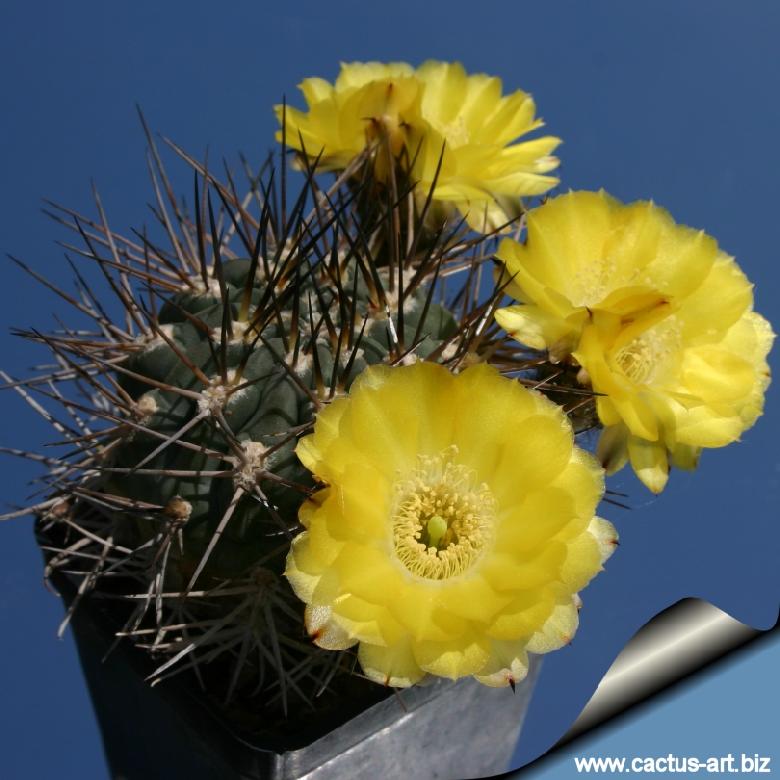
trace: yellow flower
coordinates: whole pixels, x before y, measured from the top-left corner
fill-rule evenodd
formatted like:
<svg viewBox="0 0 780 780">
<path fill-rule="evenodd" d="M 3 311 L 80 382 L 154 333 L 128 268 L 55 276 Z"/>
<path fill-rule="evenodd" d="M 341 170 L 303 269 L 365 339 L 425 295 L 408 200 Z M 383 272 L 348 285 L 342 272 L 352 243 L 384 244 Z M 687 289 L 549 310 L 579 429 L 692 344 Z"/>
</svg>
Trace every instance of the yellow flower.
<svg viewBox="0 0 780 780">
<path fill-rule="evenodd" d="M 503 97 L 501 80 L 482 74 L 468 76 L 460 64 L 429 61 L 415 69 L 403 63 L 344 63 L 334 85 L 317 78 L 306 79 L 299 85 L 309 108 L 308 112 L 287 108 L 286 140 L 289 145 L 313 158 L 322 152 L 321 167 L 326 170 L 343 169 L 368 146 L 385 139 L 392 155 L 408 167 L 419 197 L 423 201 L 437 180 L 432 199 L 446 208 L 458 208 L 473 228 L 484 231 L 498 227 L 519 213 L 518 197 L 542 194 L 558 183 L 558 179 L 547 174 L 558 166 L 558 160 L 551 154 L 561 141 L 549 135 L 517 143 L 513 142 L 544 124 L 536 117 L 534 100 L 522 90 Z M 378 178 L 384 179 L 389 169 L 381 143 L 376 152 Z M 275 107 L 278 120 L 282 121 L 282 106 Z M 435 174 L 441 158 L 441 169 L 437 179 Z"/>
<path fill-rule="evenodd" d="M 329 649 L 344 649 L 359 643 L 358 656 L 365 675 L 380 683 L 401 687 L 413 684 L 427 673 L 452 678 L 472 675 L 485 684 L 502 687 L 525 676 L 528 652 L 543 653 L 569 643 L 578 625 L 577 594 L 599 570 L 617 542 L 613 527 L 593 514 L 603 491 L 603 473 L 593 457 L 575 447 L 569 421 L 557 406 L 482 363 L 454 376 L 439 364 L 419 363 L 406 367 L 371 367 L 355 382 L 348 397 L 336 400 L 318 415 L 313 434 L 299 441 L 297 456 L 326 486 L 301 508 L 300 519 L 306 530 L 293 540 L 285 574 L 297 595 L 306 603 L 305 623 L 316 644 Z"/>
<path fill-rule="evenodd" d="M 584 369 L 583 375 L 597 393 L 598 416 L 605 427 L 597 451 L 609 474 L 623 466 L 628 458 L 641 481 L 653 492 L 660 492 L 666 484 L 670 462 L 681 468 L 694 468 L 703 447 L 720 447 L 736 440 L 760 416 L 770 371 L 765 360 L 774 338 L 769 322 L 753 311 L 752 287 L 735 262 L 706 234 L 675 223 L 666 211 L 646 201 L 624 205 L 602 192 L 573 192 L 556 198 L 529 213 L 526 244 L 505 239 L 497 254 L 511 280 L 506 292 L 523 303 L 496 312 L 497 321 L 514 337 L 531 348 L 548 350 L 556 361 L 571 355 Z"/>
<path fill-rule="evenodd" d="M 307 114 L 290 106 L 286 108 L 286 142 L 289 147 L 302 151 L 312 158 L 322 153 L 319 165 L 322 170 L 345 169 L 368 146 L 387 137 L 391 152 L 397 157 L 406 146 L 407 136 L 411 128 L 419 125 L 420 85 L 413 68 L 405 63 L 369 63 L 343 64 L 334 85 L 320 78 L 306 78 L 299 87 L 309 107 Z M 280 104 L 273 108 L 281 125 L 285 109 Z M 277 132 L 277 139 L 282 141 L 282 130 Z"/>
</svg>

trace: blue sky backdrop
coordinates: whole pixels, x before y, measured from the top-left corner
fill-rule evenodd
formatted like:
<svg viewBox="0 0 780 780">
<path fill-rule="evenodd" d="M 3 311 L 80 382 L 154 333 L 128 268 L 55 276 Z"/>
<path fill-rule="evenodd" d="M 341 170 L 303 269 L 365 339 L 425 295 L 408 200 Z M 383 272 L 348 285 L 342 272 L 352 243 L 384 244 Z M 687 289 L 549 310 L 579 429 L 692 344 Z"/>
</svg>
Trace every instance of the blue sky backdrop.
<svg viewBox="0 0 780 780">
<path fill-rule="evenodd" d="M 216 3 L 197 0 L 65 3 L 15 0 L 0 9 L 1 166 L 0 249 L 23 258 L 53 281 L 68 286 L 70 274 L 57 241 L 69 236 L 39 212 L 44 196 L 91 215 L 90 180 L 95 179 L 114 228 L 121 230 L 151 222 L 143 137 L 133 107 L 138 101 L 152 126 L 197 156 L 209 149 L 212 161 L 242 150 L 257 164 L 273 144 L 272 106 L 286 93 L 289 103 L 300 103 L 294 86 L 305 76 L 335 77 L 340 60 L 460 59 L 468 69 L 499 75 L 508 89 L 523 88 L 533 94 L 550 133 L 562 137 L 562 188 L 603 188 L 623 200 L 654 198 L 681 222 L 708 230 L 737 259 L 756 286 L 756 308 L 779 327 L 777 178 L 780 168 L 779 58 L 780 8 L 770 0 L 742 3 L 686 0 L 559 2 L 367 2 Z M 769 391 L 766 414 L 739 445 L 705 453 L 696 475 L 674 474 L 663 497 L 654 500 L 623 474 L 610 487 L 629 491 L 634 510 L 602 509 L 620 530 L 622 545 L 604 573 L 585 592 L 581 627 L 572 645 L 547 659 L 516 762 L 528 761 L 550 746 L 568 727 L 625 641 L 655 613 L 683 596 L 703 596 L 745 622 L 764 629 L 776 621 L 780 589 L 778 511 L 780 460 L 777 453 L 778 384 Z M 54 638 L 62 608 L 41 585 L 41 565 L 28 520 L 0 526 L 0 732 L 3 746 L 0 775 L 11 778 L 104 778 L 96 729 L 70 638 Z M 43 356 L 7 333 L 10 326 L 49 328 L 67 308 L 9 264 L 0 267 L 0 332 L 3 368 L 18 376 Z M 53 437 L 50 430 L 12 393 L 0 395 L 2 444 L 35 449 Z M 4 500 L 22 504 L 36 469 L 25 462 L 2 459 Z M 188 195 L 192 177 L 180 166 L 172 175 L 178 191 Z"/>
</svg>

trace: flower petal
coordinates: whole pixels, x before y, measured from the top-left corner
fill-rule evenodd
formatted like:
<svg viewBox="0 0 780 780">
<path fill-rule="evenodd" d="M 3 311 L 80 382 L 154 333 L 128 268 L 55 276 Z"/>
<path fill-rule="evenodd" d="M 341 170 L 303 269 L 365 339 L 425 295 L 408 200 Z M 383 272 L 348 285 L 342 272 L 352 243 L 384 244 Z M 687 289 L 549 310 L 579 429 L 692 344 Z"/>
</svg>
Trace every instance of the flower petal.
<svg viewBox="0 0 780 780">
<path fill-rule="evenodd" d="M 365 675 L 370 679 L 383 685 L 395 687 L 408 687 L 418 682 L 425 676 L 425 672 L 420 668 L 412 651 L 411 643 L 407 642 L 396 643 L 386 647 L 364 643 L 359 644 L 358 659 Z"/>
<path fill-rule="evenodd" d="M 527 641 L 527 651 L 535 653 L 545 653 L 558 649 L 571 642 L 579 624 L 579 613 L 574 601 L 568 603 L 556 605 L 551 614 L 542 627 Z"/>
<path fill-rule="evenodd" d="M 576 346 L 576 333 L 567 321 L 547 313 L 538 306 L 529 304 L 510 306 L 497 310 L 495 316 L 497 322 L 503 328 L 516 340 L 534 349 L 553 351 L 558 358 L 571 352 Z"/>
<path fill-rule="evenodd" d="M 654 493 L 660 493 L 666 485 L 669 473 L 669 467 L 666 447 L 663 443 L 650 441 L 634 436 L 628 436 L 628 455 L 635 472 L 644 485 Z"/>
<path fill-rule="evenodd" d="M 472 637 L 468 639 L 454 640 L 446 642 L 421 641 L 415 643 L 413 650 L 415 658 L 421 669 L 438 676 L 454 679 L 465 676 L 477 674 L 483 669 L 490 659 L 491 643 L 485 638 Z"/>
<path fill-rule="evenodd" d="M 324 649 L 331 650 L 342 650 L 347 649 L 357 643 L 357 639 L 349 634 L 334 618 L 331 607 L 306 605 L 305 614 L 305 626 L 313 642 Z"/>
<path fill-rule="evenodd" d="M 528 671 L 528 659 L 524 642 L 493 640 L 490 645 L 490 656 L 487 662 L 479 674 L 475 676 L 478 681 L 490 687 L 505 687 L 523 680 L 526 676 Z"/>
</svg>

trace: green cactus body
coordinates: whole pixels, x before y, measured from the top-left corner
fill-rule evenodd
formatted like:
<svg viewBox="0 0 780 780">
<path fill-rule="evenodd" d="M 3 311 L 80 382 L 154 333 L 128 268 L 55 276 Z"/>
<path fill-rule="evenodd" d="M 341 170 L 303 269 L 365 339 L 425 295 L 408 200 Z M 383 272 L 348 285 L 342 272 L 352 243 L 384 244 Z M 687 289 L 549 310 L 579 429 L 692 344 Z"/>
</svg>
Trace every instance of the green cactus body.
<svg viewBox="0 0 780 780">
<path fill-rule="evenodd" d="M 284 555 L 284 533 L 295 529 L 297 510 L 312 482 L 308 471 L 297 461 L 290 432 L 311 422 L 316 411 L 311 397 L 317 393 L 313 351 L 316 345 L 319 374 L 332 378 L 335 350 L 320 329 L 313 345 L 311 332 L 321 315 L 319 297 L 330 300 L 329 313 L 339 331 L 350 323 L 340 321 L 335 291 L 327 287 L 316 296 L 310 283 L 299 290 L 298 329 L 302 336 L 296 360 L 287 351 L 281 328 L 289 330 L 294 311 L 291 303 L 281 310 L 282 326 L 273 320 L 259 331 L 251 325 L 251 307 L 246 321 L 238 321 L 241 300 L 247 290 L 255 307 L 263 294 L 264 284 L 260 279 L 249 281 L 250 261 L 238 259 L 225 264 L 223 271 L 232 324 L 225 350 L 220 344 L 224 307 L 219 291 L 183 292 L 172 296 L 159 311 L 157 333 L 125 360 L 117 380 L 137 405 L 139 423 L 157 435 L 134 429 L 109 452 L 107 467 L 142 467 L 131 473 L 109 473 L 101 487 L 110 493 L 165 507 L 178 496 L 189 510 L 182 529 L 183 543 L 169 563 L 167 587 L 179 588 L 189 580 L 240 487 L 244 489 L 204 568 L 202 585 L 249 571 L 258 561 L 280 574 Z M 357 312 L 368 320 L 362 336 L 353 332 L 354 357 L 341 386 L 347 391 L 352 380 L 369 364 L 387 361 L 392 345 L 386 317 L 378 317 L 364 286 L 358 289 Z M 423 358 L 458 330 L 452 314 L 437 304 L 426 305 L 420 293 L 404 302 L 404 343 L 422 334 L 415 353 Z M 121 525 L 124 544 L 144 544 L 157 532 L 154 522 L 138 520 Z M 167 437 L 174 437 L 185 428 L 183 439 L 207 451 L 171 446 L 150 457 Z M 238 452 L 214 418 L 220 414 L 242 449 Z M 339 375 L 345 371 L 350 354 L 345 345 L 340 352 Z M 211 382 L 208 386 L 181 358 L 182 354 Z M 168 390 L 152 386 L 144 378 L 172 387 Z M 237 472 L 228 478 L 213 475 L 232 469 Z M 179 389 L 199 394 L 197 399 L 180 394 Z"/>
</svg>

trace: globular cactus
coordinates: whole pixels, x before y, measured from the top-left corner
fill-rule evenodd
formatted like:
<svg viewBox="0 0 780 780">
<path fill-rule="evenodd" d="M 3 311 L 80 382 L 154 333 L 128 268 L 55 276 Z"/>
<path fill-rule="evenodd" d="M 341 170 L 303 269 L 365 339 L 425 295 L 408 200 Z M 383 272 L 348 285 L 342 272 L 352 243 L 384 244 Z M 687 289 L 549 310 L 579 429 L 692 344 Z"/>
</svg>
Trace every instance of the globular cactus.
<svg viewBox="0 0 780 780">
<path fill-rule="evenodd" d="M 310 425 L 317 409 L 337 392 L 344 392 L 366 365 L 395 360 L 387 329 L 390 321 L 375 296 L 358 278 L 354 260 L 338 261 L 332 272 L 354 288 L 354 300 L 322 269 L 309 269 L 304 280 L 294 252 L 284 262 L 291 268 L 290 277 L 267 281 L 256 259 L 232 259 L 218 264 L 218 280 L 209 280 L 198 289 L 172 295 L 160 309 L 150 339 L 121 363 L 116 380 L 132 399 L 142 428 L 120 441 L 107 458 L 103 485 L 113 494 L 145 500 L 187 515 L 182 528 L 183 548 L 168 571 L 167 580 L 192 590 L 201 578 L 229 577 L 269 554 L 269 533 L 287 531 L 302 499 L 312 484 L 310 476 L 292 452 L 299 433 Z M 405 356 L 429 354 L 457 333 L 457 323 L 445 308 L 410 294 L 404 302 L 406 340 L 419 333 L 417 346 Z M 127 542 L 140 543 L 149 531 L 129 525 L 136 537 Z M 217 478 L 226 469 L 233 471 L 231 478 Z M 181 440 L 198 447 L 172 446 Z"/>
<path fill-rule="evenodd" d="M 400 169 L 391 189 L 376 183 L 366 155 L 323 191 L 312 167 L 307 169 L 294 205 L 285 204 L 289 183 L 283 154 L 280 181 L 268 167 L 262 180 L 250 175 L 248 196 L 239 197 L 230 174 L 226 184 L 171 144 L 195 171 L 194 200 L 189 213 L 175 196 L 150 135 L 156 216 L 170 245 L 163 247 L 141 232 L 130 240 L 111 231 L 99 200 L 96 221 L 61 208 L 54 215 L 82 237 L 81 256 L 96 262 L 125 317 L 111 317 L 105 299 L 78 273 L 76 294 L 56 291 L 94 322 L 93 329 L 21 334 L 50 348 L 57 364 L 52 372 L 11 384 L 58 429 L 70 449 L 60 459 L 35 457 L 50 466 L 47 498 L 33 506 L 50 573 L 65 573 L 77 590 L 68 617 L 84 595 L 106 598 L 121 626 L 117 633 L 147 651 L 155 661 L 153 681 L 187 669 L 245 726 L 257 729 L 312 709 L 335 708 L 347 713 L 339 693 L 348 689 L 353 700 L 383 693 L 355 675 L 354 653 L 321 651 L 304 635 L 301 606 L 283 576 L 285 555 L 299 527 L 296 510 L 316 486 L 293 452 L 297 441 L 310 430 L 318 410 L 349 390 L 352 380 L 372 363 L 403 364 L 422 358 L 446 364 L 453 371 L 483 359 L 512 373 L 533 368 L 540 360 L 507 341 L 492 318 L 503 291 L 482 268 L 494 248 L 493 237 L 470 234 L 463 221 L 433 223 Z M 61 420 L 39 402 L 59 404 L 67 415 Z"/>
</svg>

